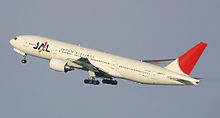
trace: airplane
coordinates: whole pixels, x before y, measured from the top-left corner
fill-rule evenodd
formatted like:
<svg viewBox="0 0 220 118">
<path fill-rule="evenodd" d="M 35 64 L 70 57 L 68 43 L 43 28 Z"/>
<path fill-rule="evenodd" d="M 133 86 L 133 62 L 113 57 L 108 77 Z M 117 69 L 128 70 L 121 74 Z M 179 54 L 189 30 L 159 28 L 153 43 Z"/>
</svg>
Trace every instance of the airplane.
<svg viewBox="0 0 220 118">
<path fill-rule="evenodd" d="M 200 80 L 189 76 L 190 75 L 194 67 L 208 44 L 201 42 L 199 43 L 191 49 L 181 56 L 175 59 L 153 60 L 135 60 L 95 50 L 86 48 L 84 47 L 67 43 L 39 36 L 29 35 L 22 35 L 14 38 L 9 41 L 12 46 L 14 51 L 22 55 L 23 56 L 22 63 L 26 63 L 28 61 L 26 59 L 27 55 L 34 56 L 45 59 L 49 60 L 49 67 L 53 70 L 60 72 L 67 72 L 71 71 L 75 69 L 80 69 L 88 72 L 90 77 L 84 80 L 85 84 L 99 85 L 101 83 L 95 78 L 101 78 L 103 84 L 117 85 L 118 82 L 115 80 L 116 78 L 121 79 L 129 80 L 138 83 L 152 85 L 200 85 Z M 168 64 L 164 67 L 159 64 L 163 64 L 166 63 Z"/>
</svg>

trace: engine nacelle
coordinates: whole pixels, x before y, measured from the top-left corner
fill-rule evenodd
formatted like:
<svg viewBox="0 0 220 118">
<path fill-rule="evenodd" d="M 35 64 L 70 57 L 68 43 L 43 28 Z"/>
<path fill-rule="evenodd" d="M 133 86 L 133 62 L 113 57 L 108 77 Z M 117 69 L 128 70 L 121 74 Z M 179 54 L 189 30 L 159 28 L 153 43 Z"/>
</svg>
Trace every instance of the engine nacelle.
<svg viewBox="0 0 220 118">
<path fill-rule="evenodd" d="M 55 70 L 56 71 L 63 72 L 67 72 L 73 70 L 70 66 L 68 66 L 66 61 L 61 60 L 57 59 L 52 59 L 50 60 L 50 64 L 49 64 L 51 69 Z"/>
</svg>

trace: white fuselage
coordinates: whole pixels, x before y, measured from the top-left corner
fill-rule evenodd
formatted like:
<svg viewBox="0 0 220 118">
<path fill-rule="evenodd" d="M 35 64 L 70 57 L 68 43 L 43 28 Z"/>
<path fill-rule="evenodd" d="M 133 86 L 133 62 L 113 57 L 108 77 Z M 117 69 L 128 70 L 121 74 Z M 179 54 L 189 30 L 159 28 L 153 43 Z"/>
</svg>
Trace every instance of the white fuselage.
<svg viewBox="0 0 220 118">
<path fill-rule="evenodd" d="M 192 82 L 189 84 L 193 85 L 197 85 L 199 84 L 199 80 L 194 79 L 186 75 L 177 73 L 175 72 L 162 67 L 143 62 L 122 57 L 90 49 L 79 46 L 66 43 L 46 38 L 42 37 L 34 36 L 29 36 L 25 35 L 27 36 L 21 36 L 16 40 L 11 40 L 10 42 L 14 47 L 17 50 L 26 54 L 46 59 L 50 60 L 51 59 L 58 59 L 65 60 L 72 59 L 76 60 L 80 58 L 87 58 L 91 64 L 101 69 L 109 74 L 114 77 L 119 78 L 125 79 L 133 81 L 140 83 L 148 84 L 171 85 L 186 85 L 186 84 L 180 81 L 175 81 L 180 79 L 182 80 L 186 80 Z M 45 45 L 46 41 L 48 46 L 46 47 L 45 48 L 46 45 L 38 50 L 38 46 L 40 46 L 43 42 Z M 36 46 L 36 49 L 32 48 Z M 40 49 L 44 48 L 44 50 Z"/>
</svg>

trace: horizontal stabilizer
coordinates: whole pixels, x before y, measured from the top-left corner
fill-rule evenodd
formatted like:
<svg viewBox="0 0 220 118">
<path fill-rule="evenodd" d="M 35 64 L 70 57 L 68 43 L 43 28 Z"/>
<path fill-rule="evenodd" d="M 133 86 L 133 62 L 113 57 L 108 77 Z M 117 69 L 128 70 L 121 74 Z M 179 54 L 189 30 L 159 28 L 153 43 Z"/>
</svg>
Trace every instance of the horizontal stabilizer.
<svg viewBox="0 0 220 118">
<path fill-rule="evenodd" d="M 162 59 L 160 60 L 142 60 L 140 61 L 144 62 L 157 65 L 158 64 L 167 64 L 175 60 L 176 59 Z"/>
</svg>

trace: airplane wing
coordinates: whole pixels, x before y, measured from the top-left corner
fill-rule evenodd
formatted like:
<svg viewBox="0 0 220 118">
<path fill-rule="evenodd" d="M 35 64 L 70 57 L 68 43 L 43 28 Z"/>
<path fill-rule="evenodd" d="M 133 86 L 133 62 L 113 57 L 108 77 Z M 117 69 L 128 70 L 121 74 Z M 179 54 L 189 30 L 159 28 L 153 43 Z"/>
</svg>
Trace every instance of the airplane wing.
<svg viewBox="0 0 220 118">
<path fill-rule="evenodd" d="M 67 60 L 71 61 L 71 62 L 81 66 L 84 70 L 95 72 L 96 76 L 99 77 L 107 78 L 111 78 L 113 77 L 102 69 L 98 67 L 97 67 L 90 63 L 90 61 L 86 58 L 80 58 L 76 60 L 74 59 L 69 59 L 71 58 L 67 59 Z"/>
<path fill-rule="evenodd" d="M 72 60 L 73 63 L 80 65 L 85 69 L 88 70 L 95 72 L 99 72 L 98 68 L 91 64 L 87 58 L 80 58 L 76 60 Z"/>
<path fill-rule="evenodd" d="M 161 64 L 167 64 L 175 60 L 176 59 L 163 59 L 161 60 L 142 60 L 140 61 L 144 62 L 156 65 Z"/>
</svg>

